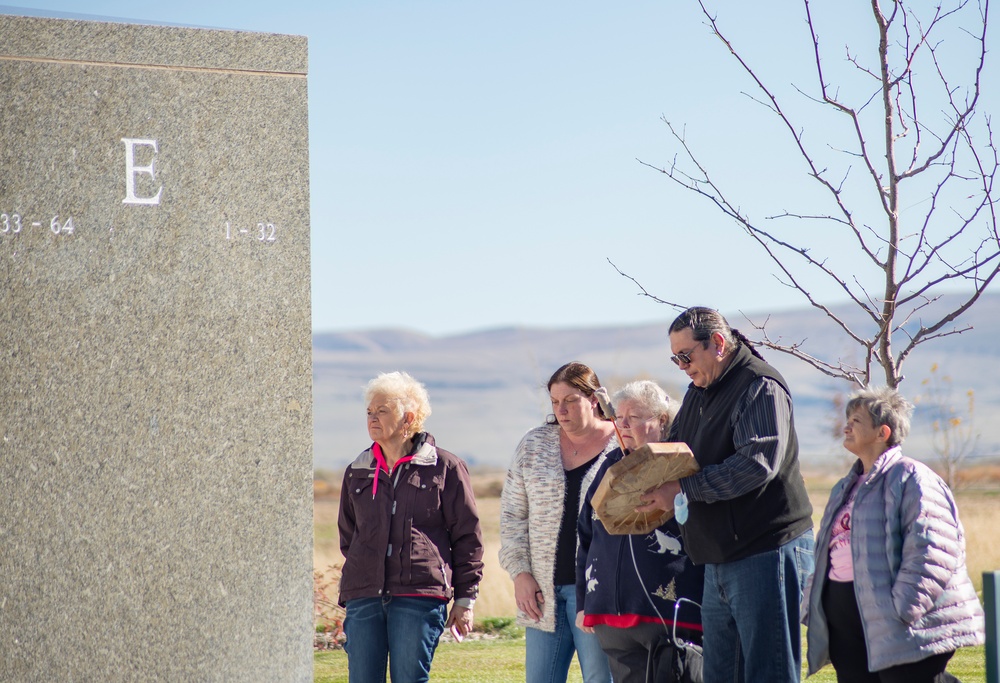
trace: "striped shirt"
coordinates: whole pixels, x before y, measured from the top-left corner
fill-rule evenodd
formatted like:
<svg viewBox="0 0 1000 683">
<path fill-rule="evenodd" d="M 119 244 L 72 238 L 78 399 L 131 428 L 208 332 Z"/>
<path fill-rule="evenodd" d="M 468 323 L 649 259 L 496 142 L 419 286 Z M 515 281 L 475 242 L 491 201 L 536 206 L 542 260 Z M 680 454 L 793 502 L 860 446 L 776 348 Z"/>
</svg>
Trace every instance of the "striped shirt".
<svg viewBox="0 0 1000 683">
<path fill-rule="evenodd" d="M 716 465 L 709 466 L 697 473 L 681 480 L 682 489 L 689 499 L 709 503 L 733 499 L 762 487 L 778 474 L 790 438 L 792 421 L 792 408 L 790 396 L 778 382 L 771 378 L 763 377 L 752 382 L 738 402 L 730 418 L 734 428 L 735 454 Z"/>
</svg>

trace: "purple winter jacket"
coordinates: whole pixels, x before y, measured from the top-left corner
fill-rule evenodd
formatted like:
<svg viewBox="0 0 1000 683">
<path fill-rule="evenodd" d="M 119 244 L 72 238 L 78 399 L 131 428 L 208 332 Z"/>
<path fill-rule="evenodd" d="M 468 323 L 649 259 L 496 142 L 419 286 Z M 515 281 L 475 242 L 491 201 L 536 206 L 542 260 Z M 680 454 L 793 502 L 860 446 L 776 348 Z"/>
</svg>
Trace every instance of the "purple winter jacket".
<svg viewBox="0 0 1000 683">
<path fill-rule="evenodd" d="M 431 434 L 420 433 L 415 440 L 416 447 L 411 460 L 397 465 L 391 475 L 381 469 L 377 489 L 373 495 L 376 460 L 370 448 L 359 455 L 345 471 L 341 492 L 339 518 L 340 546 L 345 559 L 341 578 L 339 603 L 344 606 L 351 599 L 381 597 L 388 595 L 436 597 L 445 600 L 453 598 L 463 607 L 471 607 L 477 595 L 483 569 L 483 542 L 475 500 L 468 471 L 464 462 L 452 453 L 437 448 Z"/>
<path fill-rule="evenodd" d="M 965 538 L 955 501 L 946 484 L 927 466 L 904 456 L 897 445 L 881 455 L 857 493 L 851 515 L 851 545 L 855 591 L 863 625 L 871 672 L 984 643 L 985 622 L 983 610 L 965 566 Z M 808 662 L 810 675 L 829 662 L 829 628 L 822 605 L 822 591 L 829 569 L 829 546 L 833 519 L 863 470 L 859 460 L 846 477 L 834 486 L 816 540 L 816 570 L 804 592 L 805 622 L 808 627 Z"/>
</svg>

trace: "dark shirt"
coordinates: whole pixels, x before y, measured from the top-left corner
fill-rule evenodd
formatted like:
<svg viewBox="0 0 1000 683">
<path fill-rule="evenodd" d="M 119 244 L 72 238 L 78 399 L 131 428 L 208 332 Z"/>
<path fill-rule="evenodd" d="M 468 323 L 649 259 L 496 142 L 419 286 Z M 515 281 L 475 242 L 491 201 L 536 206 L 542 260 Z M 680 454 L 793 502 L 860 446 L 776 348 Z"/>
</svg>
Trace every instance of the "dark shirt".
<svg viewBox="0 0 1000 683">
<path fill-rule="evenodd" d="M 599 456 L 596 456 L 587 462 L 571 470 L 565 471 L 566 485 L 566 494 L 564 500 L 564 507 L 558 540 L 556 556 L 554 584 L 557 586 L 574 585 L 576 580 L 577 526 L 580 505 L 580 498 L 583 479 Z"/>
</svg>

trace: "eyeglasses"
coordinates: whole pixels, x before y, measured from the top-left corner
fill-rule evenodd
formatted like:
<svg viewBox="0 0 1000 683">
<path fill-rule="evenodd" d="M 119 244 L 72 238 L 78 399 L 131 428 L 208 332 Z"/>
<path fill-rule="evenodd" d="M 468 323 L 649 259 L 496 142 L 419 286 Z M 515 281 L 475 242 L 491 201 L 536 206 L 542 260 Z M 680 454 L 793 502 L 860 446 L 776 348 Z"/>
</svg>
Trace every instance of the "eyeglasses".
<svg viewBox="0 0 1000 683">
<path fill-rule="evenodd" d="M 630 426 L 640 424 L 655 419 L 656 415 L 651 415 L 647 417 L 642 417 L 630 415 L 616 416 L 616 422 L 621 426 L 626 428 Z"/>
<path fill-rule="evenodd" d="M 679 352 L 675 355 L 672 355 L 670 359 L 676 365 L 680 366 L 682 363 L 688 365 L 692 363 L 691 353 L 698 347 L 693 347 L 687 351 Z"/>
</svg>

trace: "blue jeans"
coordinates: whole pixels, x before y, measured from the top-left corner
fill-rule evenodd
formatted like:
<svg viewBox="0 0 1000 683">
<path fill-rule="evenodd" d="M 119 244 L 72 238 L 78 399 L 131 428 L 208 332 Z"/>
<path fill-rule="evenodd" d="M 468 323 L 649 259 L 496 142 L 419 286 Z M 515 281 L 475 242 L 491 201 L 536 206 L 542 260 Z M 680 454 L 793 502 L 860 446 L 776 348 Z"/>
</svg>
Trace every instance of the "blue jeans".
<svg viewBox="0 0 1000 683">
<path fill-rule="evenodd" d="M 801 638 L 799 616 L 802 591 L 806 579 L 813 570 L 813 534 L 810 530 L 781 547 L 732 562 L 706 565 L 702 617 L 704 629 L 704 678 L 707 683 L 775 683 L 801 681 Z"/>
<path fill-rule="evenodd" d="M 551 633 L 530 627 L 526 629 L 526 683 L 565 683 L 574 652 L 576 651 L 585 683 L 610 683 L 611 675 L 607 659 L 596 636 L 591 633 L 585 633 L 576 628 L 576 585 L 555 586 L 556 605 L 555 610 L 555 632 Z"/>
<path fill-rule="evenodd" d="M 344 625 L 350 683 L 384 683 L 386 679 L 386 664 L 388 659 L 391 683 L 423 683 L 428 681 L 431 663 L 438 641 L 446 622 L 447 603 L 441 599 L 412 597 L 357 598 L 347 602 Z"/>
</svg>

